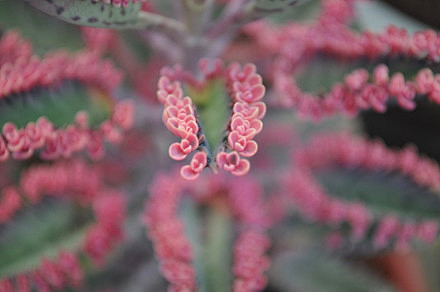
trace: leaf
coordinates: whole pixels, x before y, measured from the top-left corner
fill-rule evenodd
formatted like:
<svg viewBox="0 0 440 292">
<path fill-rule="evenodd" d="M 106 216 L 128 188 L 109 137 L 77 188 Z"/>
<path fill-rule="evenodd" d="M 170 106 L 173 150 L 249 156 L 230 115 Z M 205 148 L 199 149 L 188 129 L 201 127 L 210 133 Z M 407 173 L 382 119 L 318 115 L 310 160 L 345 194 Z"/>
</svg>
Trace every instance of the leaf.
<svg viewBox="0 0 440 292">
<path fill-rule="evenodd" d="M 308 1 L 303 1 L 296 6 L 295 5 L 295 9 L 285 9 L 283 12 L 274 14 L 268 17 L 268 19 L 276 24 L 286 24 L 293 21 L 298 22 L 306 22 L 316 18 L 319 14 L 321 7 L 321 1 L 317 0 L 310 0 Z"/>
<path fill-rule="evenodd" d="M 268 14 L 279 13 L 289 9 L 295 6 L 308 1 L 309 0 L 256 0 L 250 3 L 254 5 L 253 7 L 253 11 L 259 14 L 265 15 Z"/>
<path fill-rule="evenodd" d="M 98 27 L 119 28 L 135 23 L 136 23 L 141 7 L 141 2 L 137 3 L 129 2 L 128 6 L 119 8 L 101 1 L 93 0 L 80 1 L 76 0 L 55 0 L 51 1 L 43 0 L 27 0 L 30 4 L 44 12 L 70 23 L 81 25 Z"/>
<path fill-rule="evenodd" d="M 274 257 L 273 263 L 269 275 L 271 280 L 270 284 L 281 291 L 313 291 L 317 292 L 350 291 L 364 292 L 371 291 L 394 291 L 391 287 L 375 276 L 360 267 L 345 261 L 341 258 L 313 249 L 284 252 Z"/>
<path fill-rule="evenodd" d="M 0 4 L 0 25 L 4 30 L 18 29 L 22 37 L 31 41 L 33 49 L 38 55 L 42 56 L 56 48 L 67 48 L 72 51 L 80 50 L 84 46 L 79 28 L 68 24 L 55 18 L 47 17 L 47 15 L 31 7 L 22 1 L 2 1 Z"/>
<path fill-rule="evenodd" d="M 140 1 L 136 3 L 130 2 L 127 7 L 118 7 L 96 0 L 31 0 L 27 0 L 31 5 L 52 16 L 72 24 L 104 28 L 121 29 L 169 29 L 175 31 L 183 31 L 185 28 L 183 24 L 173 19 L 162 16 L 157 14 L 141 11 L 142 4 Z"/>
<path fill-rule="evenodd" d="M 230 268 L 232 260 L 232 254 L 231 254 L 233 239 L 233 228 L 231 218 L 221 209 L 212 208 L 206 209 L 206 214 L 202 214 L 204 210 L 200 208 L 193 202 L 189 200 L 183 200 L 182 218 L 185 223 L 185 232 L 189 239 L 195 255 L 194 264 L 196 271 L 198 286 L 201 291 L 226 291 L 230 290 L 231 278 Z"/>
<path fill-rule="evenodd" d="M 69 203 L 59 202 L 55 204 L 52 202 L 38 208 L 29 209 L 20 217 L 13 221 L 11 225 L 6 225 L 0 237 L 0 270 L 0 276 L 14 275 L 18 273 L 23 272 L 38 266 L 39 262 L 42 257 L 52 257 L 56 256 L 60 248 L 69 249 L 80 247 L 80 243 L 85 233 L 83 228 L 73 228 L 73 224 L 75 216 L 74 210 Z"/>
<path fill-rule="evenodd" d="M 382 31 L 389 25 L 394 25 L 398 27 L 402 27 L 406 29 L 411 33 L 429 28 L 425 24 L 421 23 L 383 2 L 375 1 L 360 1 L 355 3 L 355 9 L 357 17 L 357 21 L 362 29 L 366 29 L 377 32 Z"/>
<path fill-rule="evenodd" d="M 214 80 L 208 82 L 202 89 L 198 90 L 192 88 L 188 88 L 189 96 L 191 96 L 197 107 L 201 125 L 202 126 L 208 142 L 211 151 L 215 151 L 214 147 L 220 144 L 228 121 L 231 115 L 231 111 L 229 108 L 229 104 L 231 101 L 226 91 L 224 83 L 220 80 Z"/>
<path fill-rule="evenodd" d="M 44 116 L 50 120 L 56 126 L 63 127 L 74 122 L 76 113 L 80 111 L 84 111 L 88 112 L 90 125 L 94 127 L 98 126 L 110 116 L 111 110 L 111 105 L 109 97 L 95 91 L 90 90 L 78 82 L 67 82 L 56 88 L 38 88 L 25 93 L 16 94 L 5 99 L 0 99 L 0 127 L 7 122 L 12 122 L 18 127 L 23 127 L 29 122 L 35 122 L 39 117 Z"/>
<path fill-rule="evenodd" d="M 379 171 L 373 171 L 333 167 L 331 170 L 315 172 L 315 176 L 329 195 L 340 198 L 346 201 L 360 202 L 368 206 L 375 216 L 383 216 L 391 213 L 405 218 L 414 220 L 425 219 L 440 219 L 440 198 L 439 194 L 420 187 L 402 175 L 395 173 L 387 173 Z"/>
</svg>

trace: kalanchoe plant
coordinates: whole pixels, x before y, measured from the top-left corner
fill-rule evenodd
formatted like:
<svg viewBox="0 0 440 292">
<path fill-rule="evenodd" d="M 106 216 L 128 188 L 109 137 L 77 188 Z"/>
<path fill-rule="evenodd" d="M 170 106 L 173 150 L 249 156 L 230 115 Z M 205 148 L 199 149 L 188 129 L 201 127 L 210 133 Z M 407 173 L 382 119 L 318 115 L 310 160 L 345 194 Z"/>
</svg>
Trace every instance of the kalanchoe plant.
<svg viewBox="0 0 440 292">
<path fill-rule="evenodd" d="M 440 99 L 440 39 L 433 29 L 409 33 L 397 22 L 379 31 L 368 31 L 358 19 L 359 2 L 368 5 L 369 1 L 335 0 L 7 0 L 0 2 L 0 248 L 0 291 L 166 291 L 344 291 L 386 291 L 409 286 L 385 275 L 373 265 L 384 255 L 413 252 L 436 243 L 439 234 L 440 200 L 440 169 L 437 162 L 418 152 L 417 145 L 409 144 L 400 149 L 388 147 L 381 141 L 361 137 L 358 115 L 371 112 L 384 115 L 391 109 L 417 111 L 421 102 L 437 109 Z M 439 263 L 423 271 L 420 255 L 413 254 L 413 275 L 401 274 L 419 291 L 440 289 L 440 285 L 424 271 L 440 271 Z M 404 273 L 401 268 L 387 274 Z"/>
</svg>

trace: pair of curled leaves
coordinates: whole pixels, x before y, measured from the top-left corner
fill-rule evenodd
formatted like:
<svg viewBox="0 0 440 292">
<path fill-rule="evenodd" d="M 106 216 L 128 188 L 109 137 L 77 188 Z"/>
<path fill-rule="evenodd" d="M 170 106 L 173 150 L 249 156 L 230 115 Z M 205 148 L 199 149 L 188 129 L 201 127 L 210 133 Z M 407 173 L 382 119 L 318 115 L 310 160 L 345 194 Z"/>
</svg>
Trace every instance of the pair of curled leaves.
<svg viewBox="0 0 440 292">
<path fill-rule="evenodd" d="M 81 288 L 84 275 L 84 259 L 90 260 L 96 266 L 102 265 L 109 254 L 123 237 L 123 223 L 125 216 L 125 198 L 123 193 L 109 188 L 102 184 L 100 171 L 81 160 L 68 160 L 48 165 L 35 165 L 25 170 L 16 186 L 3 187 L 0 203 L 0 213 L 5 214 L 4 209 L 11 206 L 11 196 L 15 202 L 15 210 L 9 209 L 8 218 L 2 217 L 1 225 L 14 224 L 14 228 L 5 228 L 0 241 L 2 262 L 0 264 L 0 291 L 60 290 L 69 287 Z M 38 205 L 42 208 L 24 208 L 28 205 Z M 90 213 L 95 221 L 89 222 Z M 53 207 L 57 207 L 49 212 L 45 209 Z M 29 231 L 29 228 L 35 228 L 35 233 Z"/>
<path fill-rule="evenodd" d="M 238 226 L 240 231 L 234 244 L 232 273 L 234 277 L 232 287 L 228 287 L 228 281 L 218 283 L 227 290 L 236 291 L 262 291 L 266 285 L 267 280 L 263 273 L 268 269 L 270 263 L 268 258 L 265 254 L 270 246 L 270 240 L 266 233 L 268 227 L 262 190 L 258 182 L 247 177 L 235 178 L 229 178 L 223 175 L 204 177 L 195 182 L 187 183 L 176 173 L 169 174 L 158 174 L 150 188 L 151 195 L 146 204 L 143 219 L 153 243 L 154 250 L 159 262 L 162 275 L 169 281 L 170 285 L 169 289 L 175 291 L 194 291 L 198 289 L 209 289 L 203 277 L 211 277 L 215 274 L 208 275 L 203 267 L 211 256 L 216 256 L 219 250 L 212 251 L 208 256 L 201 256 L 198 250 L 202 242 L 194 242 L 196 236 L 188 231 L 189 228 L 178 214 L 178 208 L 185 208 L 183 195 L 187 195 L 197 203 L 215 209 L 219 202 L 223 202 L 223 209 L 220 219 L 224 224 L 222 216 L 231 217 Z M 212 229 L 218 239 L 223 240 L 229 233 L 218 233 L 218 229 Z M 230 257 L 226 254 L 219 261 L 223 262 Z M 228 273 L 225 269 L 211 272 Z M 226 252 L 230 252 L 231 248 L 226 248 Z"/>
<path fill-rule="evenodd" d="M 333 133 L 314 136 L 308 145 L 295 151 L 293 160 L 294 166 L 285 183 L 285 191 L 292 200 L 300 213 L 305 219 L 334 228 L 340 238 L 339 243 L 344 244 L 344 235 L 350 234 L 347 247 L 358 246 L 367 252 L 393 247 L 402 250 L 408 249 L 411 243 L 418 241 L 429 243 L 436 239 L 439 233 L 440 185 L 440 169 L 435 162 L 427 158 L 419 156 L 413 147 L 408 147 L 401 150 L 391 150 L 379 141 L 370 142 L 350 135 Z"/>
<path fill-rule="evenodd" d="M 202 75 L 202 79 L 197 79 L 190 74 L 177 67 L 163 69 L 158 84 L 157 96 L 159 100 L 165 107 L 163 114 L 163 121 L 168 129 L 182 140 L 171 145 L 169 149 L 169 156 L 175 160 L 183 160 L 192 153 L 195 153 L 189 165 L 184 166 L 181 171 L 182 176 L 189 180 L 195 180 L 207 165 L 216 172 L 217 166 L 235 175 L 244 175 L 250 170 L 250 163 L 246 158 L 251 157 L 256 154 L 258 147 L 253 138 L 262 130 L 263 125 L 262 120 L 266 111 L 266 105 L 261 101 L 265 92 L 261 76 L 257 74 L 255 65 L 249 64 L 242 66 L 236 63 L 225 67 L 220 60 L 211 61 L 203 60 L 199 62 Z"/>
<path fill-rule="evenodd" d="M 33 56 L 28 44 L 20 39 L 15 32 L 6 32 L 0 40 L 0 53 L 2 53 L 0 67 L 0 160 L 4 161 L 11 157 L 15 159 L 28 159 L 38 150 L 42 159 L 55 159 L 61 157 L 69 157 L 74 153 L 86 148 L 91 158 L 100 158 L 104 155 L 103 141 L 116 142 L 120 141 L 123 130 L 130 128 L 133 123 L 133 108 L 129 102 L 118 102 L 113 96 L 113 92 L 123 77 L 109 62 L 101 61 L 95 53 L 82 52 L 72 56 L 64 52 L 56 52 L 48 55 L 43 59 Z"/>
</svg>

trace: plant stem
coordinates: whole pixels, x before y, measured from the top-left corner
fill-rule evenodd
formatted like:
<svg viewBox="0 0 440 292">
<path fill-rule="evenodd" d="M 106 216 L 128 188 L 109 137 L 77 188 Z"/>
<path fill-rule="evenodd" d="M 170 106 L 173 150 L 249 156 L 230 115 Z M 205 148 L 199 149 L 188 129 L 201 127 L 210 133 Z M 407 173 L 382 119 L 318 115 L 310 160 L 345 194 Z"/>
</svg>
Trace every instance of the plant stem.
<svg viewBox="0 0 440 292">
<path fill-rule="evenodd" d="M 232 228 L 232 222 L 226 211 L 216 206 L 214 206 L 208 210 L 206 231 L 206 242 L 204 250 L 204 256 L 206 264 L 207 288 L 208 286 L 210 292 L 215 292 L 230 291 L 231 283 L 231 277 L 230 270 L 232 265 L 231 260 Z"/>
</svg>

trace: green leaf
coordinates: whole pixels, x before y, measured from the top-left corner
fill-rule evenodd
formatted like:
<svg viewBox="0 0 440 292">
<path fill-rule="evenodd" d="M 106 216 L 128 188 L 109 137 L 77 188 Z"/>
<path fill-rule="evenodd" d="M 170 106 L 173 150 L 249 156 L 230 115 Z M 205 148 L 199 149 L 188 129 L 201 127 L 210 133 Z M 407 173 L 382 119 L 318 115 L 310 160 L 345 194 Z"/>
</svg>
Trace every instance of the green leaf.
<svg viewBox="0 0 440 292">
<path fill-rule="evenodd" d="M 302 3 L 309 1 L 310 0 L 255 0 L 250 3 L 251 10 L 259 14 L 263 15 L 267 15 L 275 13 L 280 13 L 292 8 Z"/>
<path fill-rule="evenodd" d="M 375 217 L 381 217 L 388 214 L 393 214 L 409 220 L 440 219 L 440 195 L 417 185 L 404 176 L 396 173 L 385 173 L 387 172 L 332 167 L 331 171 L 327 170 L 315 172 L 315 176 L 329 195 L 342 199 L 346 201 L 360 202 L 364 204 L 368 207 Z"/>
<path fill-rule="evenodd" d="M 362 29 L 367 29 L 376 32 L 383 31 L 387 26 L 392 25 L 405 28 L 411 33 L 429 28 L 426 24 L 421 23 L 387 4 L 382 1 L 370 1 L 366 2 L 360 1 L 354 4 L 358 23 Z"/>
<path fill-rule="evenodd" d="M 197 107 L 201 125 L 203 128 L 210 150 L 216 152 L 214 148 L 222 142 L 227 124 L 231 115 L 231 110 L 229 106 L 231 101 L 227 93 L 225 85 L 222 80 L 211 80 L 203 88 L 199 90 L 192 88 L 186 89 Z"/>
<path fill-rule="evenodd" d="M 169 29 L 175 31 L 182 31 L 185 29 L 183 24 L 173 19 L 156 14 L 141 11 L 141 2 L 136 3 L 130 2 L 127 7 L 116 7 L 98 0 L 84 0 L 80 1 L 76 0 L 26 0 L 33 6 L 50 15 L 67 22 L 78 25 L 106 28 L 119 29 Z"/>
<path fill-rule="evenodd" d="M 233 236 L 233 223 L 231 217 L 224 209 L 220 208 L 211 207 L 204 209 L 200 208 L 193 202 L 189 200 L 183 200 L 182 218 L 185 223 L 185 232 L 189 239 L 195 255 L 194 264 L 196 272 L 198 286 L 201 291 L 219 291 L 229 291 L 232 284 L 230 268 L 232 264 Z"/>
<path fill-rule="evenodd" d="M 44 116 L 50 120 L 56 127 L 63 127 L 73 123 L 77 112 L 82 111 L 86 111 L 89 116 L 89 122 L 91 127 L 97 127 L 104 121 L 109 118 L 111 111 L 111 103 L 109 97 L 95 91 L 89 89 L 79 82 L 71 82 L 67 81 L 56 88 L 37 88 L 25 93 L 16 94 L 0 100 L 0 128 L 7 122 L 12 122 L 18 127 L 24 127 L 29 122 L 34 122 L 40 117 Z"/>
<path fill-rule="evenodd" d="M 206 243 L 204 251 L 204 257 L 206 264 L 208 291 L 216 292 L 229 291 L 231 284 L 231 277 L 230 268 L 232 265 L 232 252 L 233 248 L 232 243 L 233 230 L 232 221 L 226 211 L 218 208 L 210 208 L 207 220 L 207 226 L 206 230 L 207 234 Z"/>
<path fill-rule="evenodd" d="M 183 223 L 184 221 L 185 232 L 186 236 L 187 236 L 193 250 L 194 258 L 193 264 L 196 272 L 196 276 L 197 284 L 201 292 L 207 292 L 207 286 L 206 265 L 203 259 L 204 259 L 201 227 L 200 216 L 197 206 L 193 201 L 186 199 L 182 201 L 181 216 Z"/>
<path fill-rule="evenodd" d="M 302 1 L 293 9 L 285 9 L 283 12 L 274 14 L 268 17 L 269 20 L 277 24 L 286 24 L 292 21 L 299 22 L 306 22 L 315 19 L 319 14 L 321 6 L 321 0 L 310 0 L 308 1 Z"/>
<path fill-rule="evenodd" d="M 362 268 L 335 256 L 313 249 L 284 252 L 275 256 L 269 274 L 270 284 L 281 291 L 306 291 L 325 292 L 354 291 L 358 292 L 379 291 L 394 291 L 390 286 L 374 275 Z"/>
<path fill-rule="evenodd" d="M 67 22 L 79 25 L 114 28 L 123 27 L 137 22 L 138 17 L 142 3 L 131 3 L 126 7 L 118 7 L 96 0 L 87 0 L 83 1 L 71 0 L 53 0 L 49 1 L 45 0 L 27 0 L 30 4 L 46 13 L 56 17 Z"/>
<path fill-rule="evenodd" d="M 26 212 L 5 226 L 0 236 L 0 276 L 14 275 L 21 272 L 24 272 L 37 266 L 42 257 L 55 257 L 61 248 L 70 250 L 79 248 L 84 235 L 85 235 L 84 228 L 76 226 L 75 219 L 76 214 L 74 209 L 70 203 L 62 202 L 46 202 L 44 206 L 40 206 L 26 210 Z"/>
<path fill-rule="evenodd" d="M 9 0 L 11 1 L 0 1 L 0 25 L 2 29 L 7 30 L 13 29 L 18 30 L 23 38 L 30 40 L 35 51 L 39 56 L 43 56 L 48 52 L 58 48 L 67 48 L 72 51 L 76 51 L 82 49 L 84 45 L 79 27 L 73 26 L 55 18 L 49 17 L 42 12 L 31 7 L 22 1 Z"/>
</svg>

